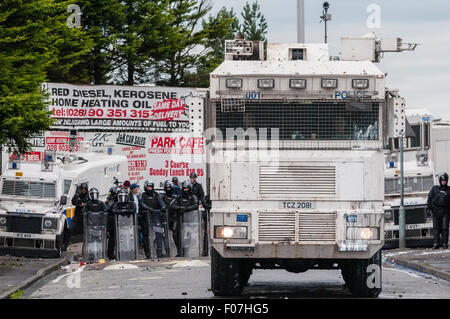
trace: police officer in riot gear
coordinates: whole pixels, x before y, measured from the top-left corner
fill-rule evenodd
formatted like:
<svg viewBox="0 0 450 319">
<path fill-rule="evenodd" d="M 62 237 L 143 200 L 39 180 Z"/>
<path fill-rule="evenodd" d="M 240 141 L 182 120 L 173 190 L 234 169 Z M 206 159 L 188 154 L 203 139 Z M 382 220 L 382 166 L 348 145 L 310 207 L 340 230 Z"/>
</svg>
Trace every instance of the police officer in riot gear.
<svg viewBox="0 0 450 319">
<path fill-rule="evenodd" d="M 65 237 L 64 242 L 64 250 L 66 250 L 72 236 L 82 234 L 83 232 L 83 211 L 84 207 L 88 201 L 88 187 L 87 183 L 81 183 L 77 189 L 71 201 L 75 208 L 74 215 L 71 220 L 71 224 Z"/>
<path fill-rule="evenodd" d="M 181 218 L 183 213 L 189 211 L 198 210 L 199 206 L 198 200 L 196 196 L 192 194 L 192 186 L 189 181 L 182 182 L 182 194 L 176 197 L 172 203 L 171 207 L 174 211 L 176 213 L 177 221 L 175 228 L 174 234 L 174 238 L 177 238 L 179 243 L 181 227 Z M 180 244 L 177 247 L 177 257 L 182 255 Z"/>
<path fill-rule="evenodd" d="M 116 237 L 115 236 L 115 222 L 114 215 L 112 211 L 113 206 L 118 202 L 118 194 L 121 189 L 117 186 L 112 186 L 109 191 L 106 202 L 106 208 L 108 213 L 107 222 L 108 244 L 108 258 L 112 260 L 115 259 L 114 249 Z"/>
<path fill-rule="evenodd" d="M 126 189 L 120 189 L 117 195 L 117 201 L 113 206 L 111 211 L 115 219 L 116 215 L 124 215 L 128 217 L 136 213 L 136 207 L 134 202 L 130 200 L 128 192 Z M 116 259 L 120 257 L 118 251 L 119 247 L 117 247 L 117 239 L 115 243 L 114 241 L 114 247 Z M 115 237 L 119 236 L 121 235 L 117 233 L 117 228 L 115 232 Z M 118 226 L 114 224 L 114 227 Z M 137 247 L 134 248 L 137 249 Z"/>
<path fill-rule="evenodd" d="M 157 259 L 163 256 L 162 250 L 164 235 L 158 232 L 155 233 L 155 243 L 149 241 L 149 227 L 153 227 L 154 224 L 161 224 L 168 221 L 164 220 L 166 206 L 159 194 L 154 189 L 154 183 L 151 181 L 146 181 L 144 185 L 144 192 L 141 197 L 140 205 L 141 207 L 140 213 L 138 216 L 143 236 L 144 251 L 148 259 L 155 256 L 151 256 L 149 244 L 156 246 L 156 255 Z M 165 234 L 167 238 L 169 234 Z"/>
<path fill-rule="evenodd" d="M 206 214 L 210 213 L 209 212 L 208 205 L 205 200 L 205 196 L 203 188 L 201 184 L 197 182 L 197 175 L 194 171 L 190 175 L 190 179 L 192 186 L 192 194 L 196 196 L 199 201 L 200 205 L 200 207 L 206 209 L 202 211 L 202 213 L 203 229 L 207 230 L 208 224 L 207 226 L 208 220 Z M 207 231 L 205 231 L 203 241 L 204 241 L 203 246 L 204 250 L 203 252 L 203 256 L 208 256 L 208 236 Z"/>
<path fill-rule="evenodd" d="M 94 212 L 107 211 L 107 209 L 106 204 L 99 200 L 99 192 L 97 188 L 91 188 L 90 192 L 89 190 L 89 195 L 88 200 L 85 205 L 83 209 L 83 212 L 89 211 Z"/>
<path fill-rule="evenodd" d="M 97 188 L 90 188 L 88 200 L 83 208 L 84 228 L 84 242 L 83 253 L 86 257 L 91 258 L 95 258 L 92 254 L 98 258 L 104 258 L 105 251 L 106 245 L 107 209 L 106 204 L 99 200 L 99 192 Z M 91 234 L 89 228 L 92 227 L 104 227 L 101 232 L 101 236 L 95 235 Z M 96 241 L 100 247 L 105 247 L 97 250 L 97 247 L 94 252 L 89 247 L 92 241 Z M 99 213 L 101 214 L 94 214 Z"/>
<path fill-rule="evenodd" d="M 428 209 L 432 211 L 433 217 L 433 248 L 438 249 L 439 247 L 448 248 L 449 225 L 450 205 L 450 189 L 448 186 L 448 173 L 443 173 L 439 175 L 439 186 L 433 186 L 429 193 L 428 198 L 427 205 Z"/>
<path fill-rule="evenodd" d="M 178 250 L 179 239 L 176 235 L 175 229 L 176 221 L 176 214 L 175 212 L 170 206 L 172 202 L 177 195 L 175 194 L 174 189 L 172 183 L 168 180 L 166 180 L 164 184 L 164 193 L 161 197 L 164 202 L 166 206 L 168 218 L 168 226 L 169 228 L 172 232 L 173 239 L 175 244 Z"/>
</svg>

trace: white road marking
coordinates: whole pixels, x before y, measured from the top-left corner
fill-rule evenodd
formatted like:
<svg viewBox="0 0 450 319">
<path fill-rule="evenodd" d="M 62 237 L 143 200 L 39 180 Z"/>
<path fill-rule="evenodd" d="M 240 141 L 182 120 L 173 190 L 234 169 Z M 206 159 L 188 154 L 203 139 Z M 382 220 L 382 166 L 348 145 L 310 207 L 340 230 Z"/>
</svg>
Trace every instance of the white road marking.
<svg viewBox="0 0 450 319">
<path fill-rule="evenodd" d="M 145 277 L 141 278 L 131 278 L 127 280 L 134 281 L 149 280 L 156 279 L 160 279 L 163 277 Z"/>
<path fill-rule="evenodd" d="M 77 269 L 74 271 L 70 271 L 70 269 L 76 269 L 69 266 L 65 266 L 67 267 L 63 267 L 69 272 L 65 274 L 58 277 L 54 280 L 53 279 L 52 283 L 57 283 L 62 279 L 68 276 L 72 275 L 76 273 L 82 272 L 84 270 L 85 266 L 82 266 Z"/>
<path fill-rule="evenodd" d="M 406 271 L 405 270 L 401 270 L 392 268 L 389 268 L 383 267 L 384 270 L 388 270 L 395 271 L 410 275 L 411 276 L 417 278 L 426 279 L 422 277 Z"/>
<path fill-rule="evenodd" d="M 173 268 L 182 267 L 207 267 L 211 266 L 209 264 L 199 260 L 187 260 L 185 261 L 180 261 L 175 263 L 175 265 L 173 265 Z"/>
<path fill-rule="evenodd" d="M 132 269 L 139 269 L 139 267 L 135 265 L 129 264 L 113 264 L 115 265 L 111 265 L 104 268 L 103 270 L 115 270 Z"/>
</svg>

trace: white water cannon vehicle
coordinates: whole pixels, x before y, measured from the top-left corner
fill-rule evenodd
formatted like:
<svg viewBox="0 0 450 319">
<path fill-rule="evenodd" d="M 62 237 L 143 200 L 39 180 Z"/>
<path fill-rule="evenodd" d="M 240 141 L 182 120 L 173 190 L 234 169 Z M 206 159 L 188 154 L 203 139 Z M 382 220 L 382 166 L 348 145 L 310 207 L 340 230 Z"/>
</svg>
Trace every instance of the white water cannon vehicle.
<svg viewBox="0 0 450 319">
<path fill-rule="evenodd" d="M 400 137 L 405 131 L 405 101 L 397 91 L 386 88 L 386 74 L 376 66 L 384 52 L 398 52 L 415 49 L 415 45 L 402 43 L 400 39 L 378 39 L 372 35 L 367 37 L 342 39 L 341 58 L 330 58 L 327 44 L 268 44 L 266 60 L 263 43 L 239 38 L 225 42 L 225 60 L 211 75 L 210 91 L 206 106 L 208 153 L 209 191 L 212 202 L 210 222 L 212 292 L 218 296 L 240 295 L 254 268 L 270 269 L 283 268 L 292 272 L 303 272 L 309 269 L 341 269 L 344 279 L 354 296 L 376 297 L 381 291 L 381 249 L 384 244 L 384 150 L 389 137 Z"/>
</svg>

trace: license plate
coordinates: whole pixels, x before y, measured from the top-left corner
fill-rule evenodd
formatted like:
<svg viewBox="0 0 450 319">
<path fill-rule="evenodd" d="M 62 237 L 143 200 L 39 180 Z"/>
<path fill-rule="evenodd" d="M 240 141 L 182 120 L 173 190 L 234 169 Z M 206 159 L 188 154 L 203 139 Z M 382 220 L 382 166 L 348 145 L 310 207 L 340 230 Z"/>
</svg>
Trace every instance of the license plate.
<svg viewBox="0 0 450 319">
<path fill-rule="evenodd" d="M 33 237 L 33 235 L 28 233 L 13 233 L 13 237 L 17 238 L 21 238 L 32 239 Z"/>
<path fill-rule="evenodd" d="M 279 208 L 284 209 L 314 209 L 316 208 L 316 204 L 315 202 L 307 201 L 283 201 L 279 203 Z"/>
</svg>

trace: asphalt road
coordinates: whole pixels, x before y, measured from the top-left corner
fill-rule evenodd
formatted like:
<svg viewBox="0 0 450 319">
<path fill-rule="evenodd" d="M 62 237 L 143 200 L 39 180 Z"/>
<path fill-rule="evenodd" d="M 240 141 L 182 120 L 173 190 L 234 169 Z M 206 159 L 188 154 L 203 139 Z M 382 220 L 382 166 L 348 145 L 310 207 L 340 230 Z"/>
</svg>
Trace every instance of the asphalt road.
<svg viewBox="0 0 450 319">
<path fill-rule="evenodd" d="M 168 298 L 172 299 L 195 298 L 214 298 L 210 288 L 210 267 L 208 258 L 193 260 L 173 258 L 159 261 L 140 261 L 129 263 L 109 263 L 101 265 L 88 265 L 81 268 L 63 269 L 47 276 L 26 290 L 22 297 L 39 299 L 64 298 L 73 299 L 86 298 L 90 299 L 101 298 Z M 290 273 L 284 270 L 254 270 L 248 285 L 243 292 L 242 298 L 250 299 L 279 298 L 352 298 L 345 285 L 339 270 L 312 270 L 298 274 Z M 387 263 L 383 267 L 382 281 L 383 285 L 383 291 L 379 298 L 398 299 L 416 298 L 431 299 L 450 298 L 450 283 L 441 279 Z"/>
</svg>

